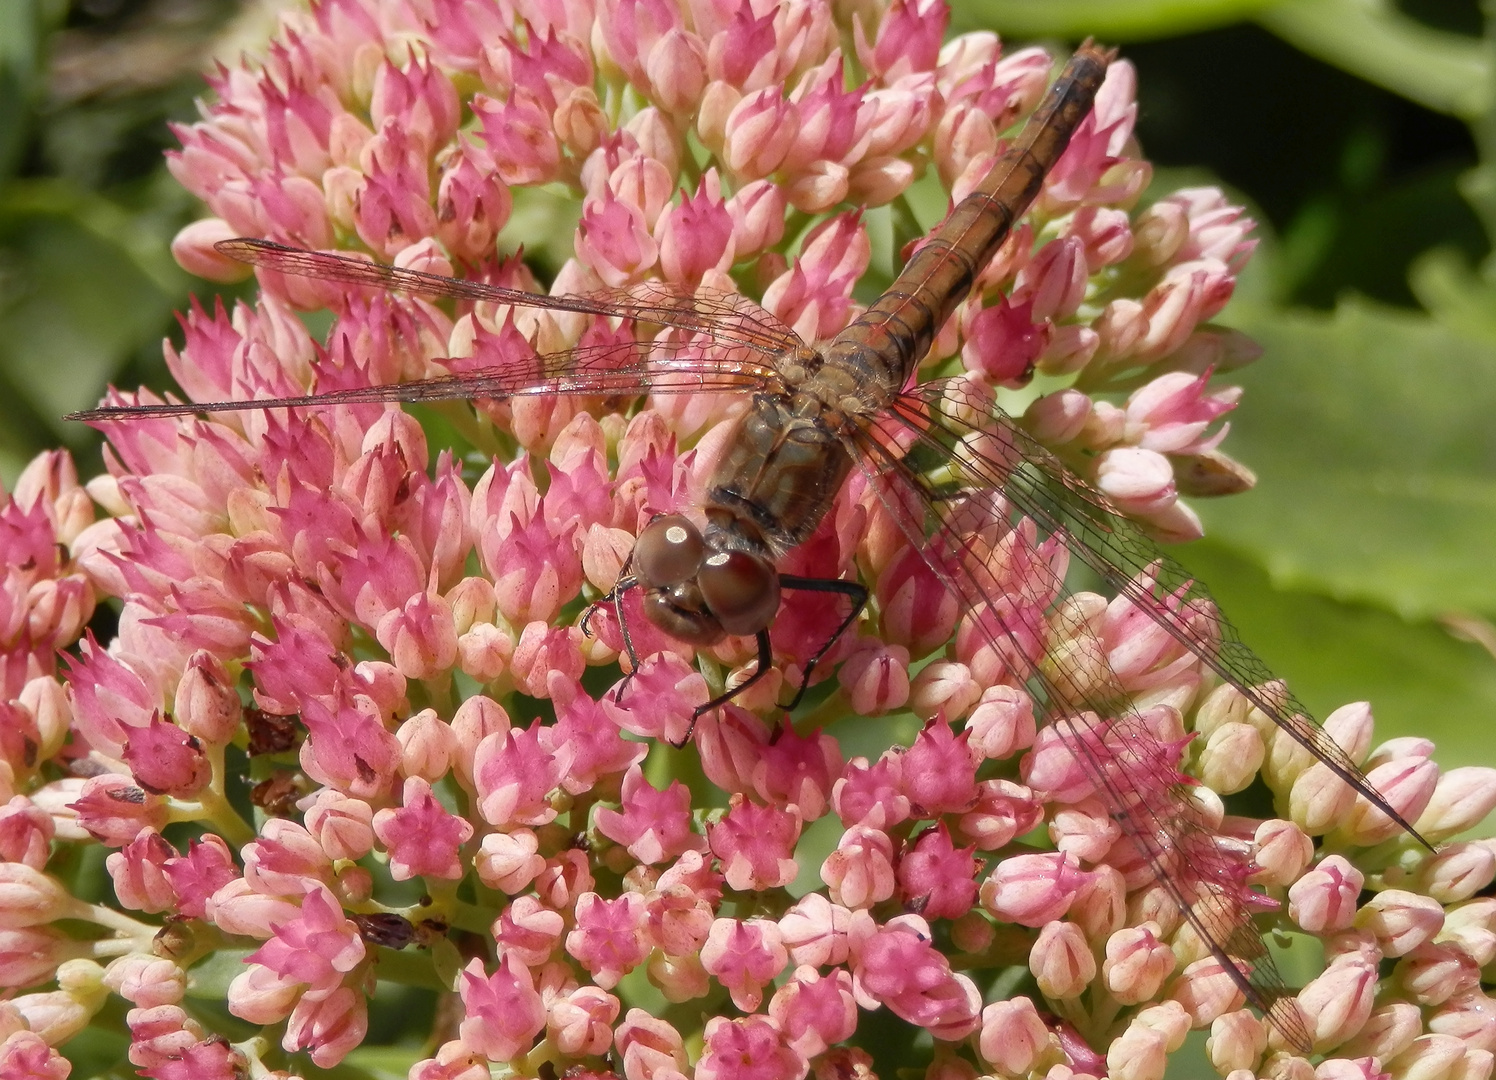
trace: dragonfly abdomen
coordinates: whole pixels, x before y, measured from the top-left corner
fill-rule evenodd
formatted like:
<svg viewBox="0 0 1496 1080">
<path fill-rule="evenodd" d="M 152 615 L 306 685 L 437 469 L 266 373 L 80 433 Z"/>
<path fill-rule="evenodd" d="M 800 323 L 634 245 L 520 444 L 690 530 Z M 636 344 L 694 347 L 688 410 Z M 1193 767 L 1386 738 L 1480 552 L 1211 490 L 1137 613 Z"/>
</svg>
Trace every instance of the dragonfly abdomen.
<svg viewBox="0 0 1496 1080">
<path fill-rule="evenodd" d="M 903 388 L 944 323 L 966 297 L 976 279 L 1007 238 L 1015 221 L 1027 210 L 1042 189 L 1044 179 L 1067 148 L 1072 135 L 1091 108 L 1114 52 L 1087 44 L 1079 48 L 1019 136 L 998 158 L 978 187 L 965 196 L 908 262 L 887 291 L 826 348 L 826 363 L 856 367 L 893 392 Z"/>
</svg>

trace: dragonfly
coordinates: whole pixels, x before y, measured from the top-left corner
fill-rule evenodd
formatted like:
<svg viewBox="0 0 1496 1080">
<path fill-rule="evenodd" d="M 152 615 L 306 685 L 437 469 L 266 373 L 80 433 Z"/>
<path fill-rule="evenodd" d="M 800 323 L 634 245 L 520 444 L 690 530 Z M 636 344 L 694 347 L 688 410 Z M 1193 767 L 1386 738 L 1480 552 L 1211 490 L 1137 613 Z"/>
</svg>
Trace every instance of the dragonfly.
<svg viewBox="0 0 1496 1080">
<path fill-rule="evenodd" d="M 407 383 L 341 389 L 301 396 L 198 403 L 115 405 L 74 414 L 69 419 L 96 422 L 238 410 L 561 395 L 625 399 L 650 394 L 743 393 L 752 397 L 705 492 L 703 527 L 678 512 L 648 522 L 610 595 L 635 669 L 621 597 L 640 589 L 645 618 L 672 637 L 701 646 L 739 635 L 756 639 L 757 669 L 696 712 L 722 705 L 772 670 L 771 628 L 785 588 L 838 593 L 851 607 L 838 636 L 859 616 L 870 594 L 859 582 L 781 574 L 777 560 L 811 536 L 854 469 L 862 469 L 881 506 L 997 653 L 1008 660 L 1090 780 L 1140 860 L 1241 993 L 1295 1049 L 1308 1054 L 1312 1042 L 1251 916 L 1272 903 L 1247 889 L 1245 860 L 1222 842 L 1178 775 L 1177 756 L 1132 704 L 1092 630 L 1074 624 L 1068 650 L 1044 652 L 1050 620 L 1067 591 L 1058 571 L 1033 558 L 1019 590 L 994 554 L 1007 536 L 1051 537 L 1364 798 L 1424 846 L 1430 846 L 1367 780 L 1355 763 L 1238 636 L 1205 589 L 1132 522 L 969 383 L 956 379 L 913 380 L 919 361 L 1033 200 L 1089 110 L 1115 52 L 1087 42 L 1076 51 L 1029 120 L 979 184 L 913 254 L 888 290 L 828 343 L 812 344 L 745 297 L 653 283 L 583 294 L 551 296 L 248 238 L 221 242 L 219 251 L 267 271 L 461 302 L 525 306 L 626 321 L 713 342 L 712 350 L 658 350 L 649 339 L 617 341 L 533 357 L 525 365 L 468 370 Z M 801 673 L 803 691 L 821 649 Z"/>
</svg>

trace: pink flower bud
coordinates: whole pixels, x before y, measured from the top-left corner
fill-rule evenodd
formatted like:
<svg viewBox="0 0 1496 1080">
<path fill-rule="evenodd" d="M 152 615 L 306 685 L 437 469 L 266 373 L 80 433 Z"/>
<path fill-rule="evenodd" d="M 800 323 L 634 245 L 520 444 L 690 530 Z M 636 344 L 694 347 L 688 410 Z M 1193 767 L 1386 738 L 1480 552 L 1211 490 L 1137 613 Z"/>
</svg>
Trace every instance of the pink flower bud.
<svg viewBox="0 0 1496 1080">
<path fill-rule="evenodd" d="M 1134 1022 L 1107 1047 L 1107 1073 L 1110 1080 L 1162 1080 L 1167 1063 L 1168 1053 L 1168 1037 L 1164 1032 Z"/>
<path fill-rule="evenodd" d="M 956 600 L 913 548 L 903 551 L 879 574 L 874 591 L 882 612 L 882 636 L 886 641 L 906 646 L 909 653 L 916 657 L 925 655 L 948 640 L 953 632 L 958 614 Z"/>
<path fill-rule="evenodd" d="M 143 790 L 122 776 L 107 773 L 85 779 L 77 801 L 66 805 L 78 814 L 78 822 L 92 836 L 110 847 L 123 847 L 147 829 L 159 830 L 166 826 L 166 803 L 161 797 Z"/>
<path fill-rule="evenodd" d="M 455 664 L 457 656 L 457 636 L 450 607 L 445 599 L 435 594 L 420 592 L 411 597 L 401 609 L 388 611 L 379 619 L 375 637 L 387 649 L 395 666 L 405 677 L 418 680 L 431 678 L 449 669 Z"/>
<path fill-rule="evenodd" d="M 1062 854 L 1057 852 L 1020 855 L 1004 859 L 981 886 L 980 895 L 982 906 L 1001 920 L 1036 928 L 1061 918 L 1082 886 L 1091 875 L 1077 868 Z"/>
<path fill-rule="evenodd" d="M 1169 991 L 1170 998 L 1182 1005 L 1196 1026 L 1205 1026 L 1224 1013 L 1241 1007 L 1243 1001 L 1241 992 L 1235 981 L 1213 955 L 1191 963 L 1181 972 Z"/>
<path fill-rule="evenodd" d="M 550 1002 L 547 1017 L 548 1038 L 562 1054 L 578 1057 L 603 1054 L 612 1046 L 612 1025 L 620 1008 L 620 1001 L 611 994 L 597 987 L 583 986 Z"/>
<path fill-rule="evenodd" d="M 1140 265 L 1151 267 L 1161 266 L 1173 259 L 1189 235 L 1188 214 L 1182 206 L 1168 199 L 1163 199 L 1138 214 L 1132 225 L 1134 239 L 1133 256 Z"/>
<path fill-rule="evenodd" d="M 1049 833 L 1055 848 L 1082 863 L 1096 863 L 1105 858 L 1122 834 L 1120 826 L 1113 819 L 1099 799 L 1089 799 L 1079 804 L 1056 809 L 1052 815 L 1049 826 Z"/>
<path fill-rule="evenodd" d="M 866 647 L 860 647 L 844 660 L 837 672 L 838 679 L 847 694 L 852 711 L 864 716 L 874 716 L 902 708 L 908 700 L 910 690 L 909 675 L 910 651 L 899 645 L 885 645 L 881 642 L 869 641 Z"/>
<path fill-rule="evenodd" d="M 971 675 L 970 669 L 965 665 L 954 661 L 934 660 L 922 667 L 911 683 L 909 708 L 917 716 L 932 718 L 939 714 L 951 719 L 962 717 L 972 710 L 982 693 L 982 688 Z"/>
<path fill-rule="evenodd" d="M 1289 891 L 1290 915 L 1304 929 L 1312 933 L 1323 934 L 1348 928 L 1355 918 L 1358 899 L 1364 883 L 1364 875 L 1340 855 L 1331 855 L 1293 884 Z"/>
<path fill-rule="evenodd" d="M 221 661 L 204 649 L 193 654 L 178 686 L 173 707 L 173 718 L 184 731 L 210 745 L 224 745 L 237 733 L 243 715 L 240 699 Z"/>
<path fill-rule="evenodd" d="M 870 157 L 852 167 L 847 179 L 847 194 L 849 199 L 866 206 L 880 206 L 891 202 L 908 189 L 917 177 L 917 171 L 912 163 L 902 157 Z"/>
<path fill-rule="evenodd" d="M 13 1006 L 30 1031 L 50 1045 L 61 1045 L 85 1029 L 108 998 L 106 989 L 96 993 L 73 993 L 66 990 L 26 994 L 11 999 Z M 72 960 L 63 965 L 64 971 L 71 965 L 87 965 L 97 967 L 92 961 Z"/>
<path fill-rule="evenodd" d="M 728 815 L 710 829 L 708 839 L 712 852 L 722 863 L 724 875 L 731 886 L 738 889 L 763 889 L 783 886 L 793 880 L 799 869 L 792 855 L 802 827 L 800 815 L 792 810 L 782 810 L 753 803 L 740 795 L 733 795 Z"/>
<path fill-rule="evenodd" d="M 1057 920 L 1044 924 L 1030 953 L 1029 966 L 1037 981 L 1040 989 L 1047 997 L 1061 1000 L 1077 997 L 1084 992 L 1096 975 L 1096 962 L 1083 933 L 1079 927 L 1072 923 Z"/>
<path fill-rule="evenodd" d="M 958 821 L 960 833 L 971 839 L 978 849 L 985 851 L 999 850 L 1037 825 L 1043 816 L 1043 805 L 1030 789 L 1008 780 L 995 779 L 978 783 L 976 802 Z"/>
<path fill-rule="evenodd" d="M 1292 884 L 1310 863 L 1313 857 L 1313 841 L 1294 823 L 1271 818 L 1259 825 L 1254 836 L 1255 852 L 1253 862 L 1258 869 L 1251 881 L 1284 887 Z"/>
<path fill-rule="evenodd" d="M 806 1068 L 804 1059 L 784 1042 L 784 1036 L 768 1017 L 755 1015 L 736 1020 L 718 1016 L 706 1021 L 702 1054 L 694 1071 L 697 1080 L 736 1080 L 740 1078 L 758 1078 L 762 1080 L 793 1080 L 804 1075 Z"/>
<path fill-rule="evenodd" d="M 505 954 L 533 969 L 543 967 L 560 944 L 565 930 L 565 920 L 561 914 L 547 908 L 534 897 L 522 896 L 516 898 L 494 923 L 492 930 L 495 939 Z"/>
<path fill-rule="evenodd" d="M 1200 751 L 1199 766 L 1201 780 L 1222 796 L 1242 790 L 1251 783 L 1260 769 L 1266 753 L 1266 748 L 1259 731 L 1249 723 L 1226 723 L 1212 731 Z"/>
<path fill-rule="evenodd" d="M 1317 764 L 1305 770 L 1293 783 L 1289 797 L 1290 819 L 1311 835 L 1321 835 L 1329 831 L 1350 813 L 1356 797 L 1354 791 L 1326 765 Z"/>
<path fill-rule="evenodd" d="M 147 830 L 120 850 L 110 854 L 106 860 L 106 866 L 113 881 L 116 894 L 124 907 L 156 914 L 176 908 L 177 897 L 164 868 L 166 862 L 178 853 L 156 832 Z"/>
<path fill-rule="evenodd" d="M 1206 1052 L 1213 1067 L 1223 1076 L 1232 1075 L 1241 1070 L 1251 1071 L 1261 1058 L 1267 1047 L 1268 1037 L 1265 1023 L 1245 1009 L 1221 1014 L 1212 1023 L 1210 1036 L 1206 1043 Z"/>
<path fill-rule="evenodd" d="M 331 860 L 358 860 L 372 851 L 375 837 L 372 828 L 373 810 L 366 801 L 349 797 L 333 790 L 319 791 L 305 814 L 306 828 Z"/>
<path fill-rule="evenodd" d="M 723 127 L 722 159 L 733 173 L 747 181 L 766 176 L 775 170 L 784 159 L 799 132 L 798 111 L 793 103 L 784 99 L 779 88 L 771 86 L 745 97 L 732 108 Z"/>
<path fill-rule="evenodd" d="M 1052 329 L 1046 319 L 1035 316 L 1031 299 L 1015 299 L 1004 296 L 997 305 L 978 309 L 968 308 L 973 313 L 962 322 L 966 342 L 962 348 L 962 361 L 967 370 L 999 385 L 1018 386 L 1026 384 L 1032 375 L 1035 364 L 1047 345 Z"/>
<path fill-rule="evenodd" d="M 1345 1057 L 1371 1055 L 1388 1061 L 1405 1050 L 1424 1029 L 1422 1011 L 1410 1002 L 1391 1002 L 1374 1010 L 1358 1034 L 1339 1048 L 1338 1052 Z M 1430 1030 L 1436 1030 L 1431 1023 Z"/>
<path fill-rule="evenodd" d="M 239 233 L 233 226 L 219 218 L 207 218 L 191 223 L 180 230 L 170 243 L 173 257 L 182 268 L 199 277 L 218 282 L 229 283 L 243 280 L 250 275 L 251 269 L 243 263 L 221 254 L 213 247 L 216 243 L 236 237 Z"/>
<path fill-rule="evenodd" d="M 176 798 L 190 798 L 202 790 L 212 780 L 212 770 L 200 742 L 175 724 L 162 719 L 158 715 L 148 725 L 134 730 L 128 739 L 122 756 L 141 788 L 154 795 L 170 795 Z"/>
<path fill-rule="evenodd" d="M 484 1080 L 488 1075 L 487 1065 L 483 1056 L 475 1053 L 459 1040 L 452 1040 L 442 1044 L 437 1050 L 435 1057 L 416 1062 L 410 1069 L 408 1074 L 409 1080 Z"/>
<path fill-rule="evenodd" d="M 1418 946 L 1398 962 L 1393 975 L 1405 992 L 1415 1003 L 1426 1006 L 1440 1004 L 1453 996 L 1475 990 L 1480 982 L 1479 969 L 1470 955 L 1456 945 L 1448 943 L 1431 943 Z"/>
<path fill-rule="evenodd" d="M 1125 512 L 1146 516 L 1154 515 L 1170 507 L 1177 497 L 1172 466 L 1164 456 L 1153 451 L 1132 447 L 1121 447 L 1104 452 L 1094 465 L 1097 488 Z"/>
<path fill-rule="evenodd" d="M 158 957 L 139 954 L 132 954 L 111 962 L 104 972 L 103 983 L 139 1008 L 151 1008 L 163 1005 L 173 1005 L 182 999 L 186 992 L 187 975 L 175 962 Z"/>
<path fill-rule="evenodd" d="M 746 1012 L 755 1012 L 762 1000 L 763 988 L 781 972 L 789 960 L 777 924 L 763 919 L 740 920 L 720 918 L 713 922 L 706 941 L 701 949 L 701 961 L 704 968 L 728 989 L 736 1007 Z"/>
<path fill-rule="evenodd" d="M 538 854 L 538 839 L 532 830 L 518 829 L 508 833 L 489 833 L 483 839 L 474 863 L 480 879 L 487 886 L 512 895 L 522 892 L 545 868 L 545 859 Z"/>
<path fill-rule="evenodd" d="M 646 914 L 644 898 L 636 893 L 627 893 L 615 900 L 606 900 L 594 893 L 582 893 L 576 903 L 576 927 L 566 936 L 566 950 L 586 968 L 599 986 L 609 990 L 625 974 L 644 961 L 647 955 L 647 942 L 641 932 Z"/>
<path fill-rule="evenodd" d="M 20 989 L 51 980 L 60 964 L 85 952 L 86 946 L 47 926 L 33 926 L 28 928 L 0 929 L 0 986 L 9 990 Z"/>
<path fill-rule="evenodd" d="M 5 807 L 0 807 L 0 860 L 25 864 L 35 870 L 41 871 L 50 857 L 50 845 L 56 830 L 51 817 L 24 795 L 14 795 Z"/>
<path fill-rule="evenodd" d="M 893 863 L 893 847 L 887 833 L 858 824 L 844 833 L 837 847 L 821 865 L 821 878 L 827 884 L 832 902 L 853 909 L 870 907 L 892 896 L 895 890 L 896 880 Z"/>
<path fill-rule="evenodd" d="M 651 99 L 666 111 L 675 114 L 685 114 L 695 110 L 701 100 L 707 81 L 707 58 L 705 45 L 697 35 L 677 28 L 671 28 L 650 47 L 644 66 L 651 89 Z"/>
<path fill-rule="evenodd" d="M 1114 867 L 1104 864 L 1097 867 L 1090 878 L 1077 893 L 1067 914 L 1068 919 L 1082 928 L 1089 940 L 1096 941 L 1106 939 L 1122 927 L 1127 917 L 1125 898 L 1127 887 L 1124 875 Z"/>
<path fill-rule="evenodd" d="M 1477 766 L 1469 766 L 1450 770 L 1439 777 L 1434 793 L 1427 806 L 1417 818 L 1414 825 L 1431 840 L 1438 841 L 1473 827 L 1485 818 L 1496 805 L 1496 770 Z"/>
<path fill-rule="evenodd" d="M 1110 936 L 1106 945 L 1106 957 L 1102 967 L 1102 974 L 1112 995 L 1125 1004 L 1136 1004 L 1156 997 L 1165 979 L 1174 971 L 1176 961 L 1173 951 L 1156 937 L 1156 924 L 1146 924 L 1141 927 L 1126 927 Z"/>
<path fill-rule="evenodd" d="M 482 959 L 474 958 L 462 972 L 459 990 L 466 1011 L 458 1035 L 465 1044 L 495 1062 L 509 1061 L 528 1049 L 534 1037 L 544 1028 L 546 1015 L 544 1004 L 535 989 L 528 968 L 505 957 L 500 960 L 498 970 L 491 976 L 485 976 Z"/>
<path fill-rule="evenodd" d="M 1332 965 L 1322 974 L 1310 982 L 1296 997 L 1309 1026 L 1314 1045 L 1328 1049 L 1339 1045 L 1358 1033 L 1369 1017 L 1374 1004 L 1377 985 L 1377 970 L 1357 960 Z"/>
<path fill-rule="evenodd" d="M 1000 1074 L 1017 1076 L 1028 1074 L 1051 1048 L 1050 1034 L 1032 1001 L 1026 997 L 1019 996 L 988 1004 L 982 1011 L 982 1026 L 978 1041 L 978 1054 Z"/>
<path fill-rule="evenodd" d="M 1441 905 L 1432 898 L 1401 890 L 1389 889 L 1376 894 L 1355 914 L 1355 927 L 1373 932 L 1384 955 L 1400 957 L 1433 938 L 1445 924 L 1445 914 Z"/>
<path fill-rule="evenodd" d="M 431 783 L 439 782 L 450 770 L 453 757 L 458 751 L 457 738 L 452 728 L 438 717 L 435 711 L 427 709 L 407 719 L 395 733 L 402 746 L 401 771 L 407 776 L 418 776 Z"/>
<path fill-rule="evenodd" d="M 1014 299 L 1027 302 L 1035 322 L 1065 318 L 1074 314 L 1084 297 L 1089 275 L 1084 244 L 1078 237 L 1066 236 L 1044 245 L 1018 273 L 1013 292 Z"/>
<path fill-rule="evenodd" d="M 1459 1070 L 1467 1056 L 1467 1050 L 1462 1041 L 1451 1036 L 1436 1034 L 1425 1034 L 1416 1039 L 1408 1049 L 1386 1064 L 1402 1080 L 1436 1080 L 1443 1077 L 1459 1075 Z"/>
<path fill-rule="evenodd" d="M 848 952 L 847 930 L 852 913 L 843 906 L 835 904 L 819 893 L 810 893 L 797 902 L 780 920 L 781 935 L 792 961 L 801 966 L 822 967 L 846 963 Z"/>
<path fill-rule="evenodd" d="M 1496 1053 L 1496 1017 L 1493 1013 L 1493 1000 L 1479 990 L 1456 995 L 1444 1003 L 1428 1020 L 1428 1030 L 1434 1033 L 1452 1035 L 1461 1039 L 1469 1048 Z M 1408 1045 L 1421 1029 L 1414 1026 L 1406 1037 Z M 1390 1057 L 1402 1048 L 1398 1047 L 1383 1056 Z"/>
<path fill-rule="evenodd" d="M 1436 786 L 1440 779 L 1438 766 L 1425 756 L 1402 756 L 1377 765 L 1368 771 L 1367 779 L 1405 820 L 1417 821 L 1436 792 Z M 1358 846 L 1372 846 L 1402 833 L 1402 827 L 1362 797 L 1358 799 L 1350 814 L 1337 831 Z"/>
<path fill-rule="evenodd" d="M 1467 899 L 1474 895 L 1496 878 L 1496 851 L 1489 842 L 1476 841 L 1448 844 L 1436 853 L 1423 859 L 1413 876 L 1412 887 L 1446 904 Z"/>
<path fill-rule="evenodd" d="M 1147 329 L 1137 343 L 1137 352 L 1152 358 L 1168 356 L 1183 345 L 1197 325 L 1217 313 L 1229 299 L 1234 289 L 1234 275 L 1225 264 L 1215 259 L 1202 259 L 1176 265 L 1167 271 L 1162 282 L 1149 293 L 1143 304 L 1143 312 L 1148 320 Z"/>
</svg>

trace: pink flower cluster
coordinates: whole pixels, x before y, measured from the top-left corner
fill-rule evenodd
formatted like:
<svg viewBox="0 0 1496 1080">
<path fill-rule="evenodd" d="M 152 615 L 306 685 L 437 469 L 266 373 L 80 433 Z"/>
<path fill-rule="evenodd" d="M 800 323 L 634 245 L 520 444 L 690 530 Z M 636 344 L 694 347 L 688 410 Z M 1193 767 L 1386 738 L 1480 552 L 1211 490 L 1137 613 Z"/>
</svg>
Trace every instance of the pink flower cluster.
<svg viewBox="0 0 1496 1080">
<path fill-rule="evenodd" d="M 830 682 L 793 727 L 777 708 L 841 617 L 820 595 L 789 593 L 773 626 L 775 673 L 688 732 L 695 707 L 754 669 L 751 639 L 692 649 L 651 628 L 632 593 L 624 610 L 641 665 L 618 696 L 621 629 L 607 607 L 581 628 L 652 514 L 695 508 L 738 406 L 729 396 L 643 395 L 639 401 L 534 395 L 414 416 L 377 404 L 110 423 L 107 474 L 80 488 L 64 455 L 40 458 L 0 512 L 7 559 L 0 736 L 0 1080 L 67 1075 L 59 1047 L 123 996 L 131 1063 L 157 1080 L 205 1080 L 340 1063 L 369 1038 L 369 998 L 393 982 L 446 989 L 453 1008 L 410 1080 L 479 1080 L 489 1069 L 640 1080 L 825 1080 L 918 1063 L 939 1080 L 991 1075 L 1155 1080 L 1190 1028 L 1211 1026 L 1210 1060 L 1224 1074 L 1312 1069 L 1249 1011 L 1053 728 L 1039 728 L 1017 658 L 993 647 L 904 539 L 865 480 L 848 482 L 816 535 L 783 560 L 785 573 L 866 580 L 875 602 L 816 673 Z M 564 184 L 582 204 L 575 248 L 552 291 L 616 289 L 649 280 L 750 292 L 810 340 L 844 326 L 872 252 L 866 208 L 897 200 L 928 167 L 957 197 L 977 182 L 1046 86 L 1052 58 L 977 33 L 946 44 L 942 3 L 490 2 L 486 0 L 326 0 L 285 18 L 262 66 L 222 70 L 204 120 L 183 130 L 172 170 L 215 214 L 178 237 L 182 265 L 216 277 L 235 274 L 211 243 L 236 234 L 367 251 L 385 260 L 535 290 L 510 213 L 522 189 Z M 1059 596 L 1031 655 L 1065 650 L 1083 621 L 1169 759 L 1165 786 L 1187 782 L 1219 822 L 1220 847 L 1297 935 L 1323 940 L 1327 969 L 1297 995 L 1325 1077 L 1490 1073 L 1496 1030 L 1479 971 L 1496 957 L 1496 844 L 1475 840 L 1423 854 L 1128 601 Z M 1131 513 L 1170 536 L 1198 531 L 1175 480 L 1217 449 L 1235 393 L 1208 388 L 1211 372 L 1251 358 L 1246 342 L 1211 325 L 1251 247 L 1251 222 L 1213 190 L 1182 191 L 1136 210 L 1150 173 L 1132 140 L 1132 70 L 1121 62 L 1038 200 L 933 349 L 930 363 L 991 391 L 1044 371 L 1074 384 L 1033 404 L 1023 422 Z M 297 394 L 540 361 L 560 349 L 630 348 L 635 330 L 598 318 L 360 293 L 326 281 L 266 275 L 255 305 L 189 311 L 168 362 L 191 401 Z M 1332 733 L 1424 835 L 1442 841 L 1477 823 L 1496 802 L 1492 770 L 1439 771 L 1421 740 L 1370 747 L 1370 710 L 1353 705 L 1332 716 Z M 1029 602 L 1064 569 L 1065 549 L 1018 526 L 989 542 L 1013 593 Z M 68 853 L 102 843 L 116 905 L 86 902 L 67 892 Z M 860 1018 L 886 1010 L 908 1031 L 908 1059 L 880 1063 L 858 1044 Z M 193 996 L 217 997 L 265 1035 L 230 1044 L 191 1008 Z M 1228 817 L 1220 800 L 1262 778 L 1277 798 L 1277 819 Z M 106 643 L 79 636 L 99 598 L 119 604 L 118 630 Z M 313 339 L 295 309 L 332 308 L 326 340 Z M 850 749 L 865 730 L 886 733 L 873 753 Z M 1099 397 L 1123 381 L 1140 386 L 1120 405 Z M 59 682 L 54 650 L 75 644 Z"/>
</svg>

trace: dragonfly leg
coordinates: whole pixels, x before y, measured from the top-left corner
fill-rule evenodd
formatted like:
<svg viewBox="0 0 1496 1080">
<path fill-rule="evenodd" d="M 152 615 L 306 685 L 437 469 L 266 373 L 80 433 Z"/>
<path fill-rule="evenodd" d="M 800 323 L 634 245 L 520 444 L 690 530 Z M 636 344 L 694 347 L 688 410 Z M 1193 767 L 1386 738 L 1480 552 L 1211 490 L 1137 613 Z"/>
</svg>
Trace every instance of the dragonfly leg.
<svg viewBox="0 0 1496 1080">
<path fill-rule="evenodd" d="M 758 650 L 757 665 L 755 671 L 742 682 L 695 709 L 686 734 L 678 746 L 682 746 L 689 742 L 694 732 L 694 728 L 700 717 L 727 703 L 765 676 L 772 669 L 772 649 L 767 629 L 758 632 L 756 639 Z"/>
<path fill-rule="evenodd" d="M 613 693 L 615 703 L 620 700 L 623 692 L 639 667 L 639 659 L 629 631 L 628 624 L 622 604 L 624 593 L 640 584 L 638 578 L 628 573 L 632 559 L 630 555 L 630 561 L 624 565 L 620 576 L 608 593 L 587 608 L 579 624 L 584 634 L 590 636 L 589 623 L 595 611 L 603 604 L 612 604 L 627 655 L 630 662 L 630 668 Z"/>
<path fill-rule="evenodd" d="M 782 707 L 787 711 L 791 711 L 797 707 L 807 691 L 812 673 L 818 664 L 858 617 L 865 607 L 870 595 L 866 587 L 857 582 L 825 578 L 811 578 L 780 574 L 780 587 L 804 590 L 837 593 L 847 597 L 852 601 L 850 611 L 822 646 L 805 664 L 799 688 L 790 703 Z"/>
</svg>

